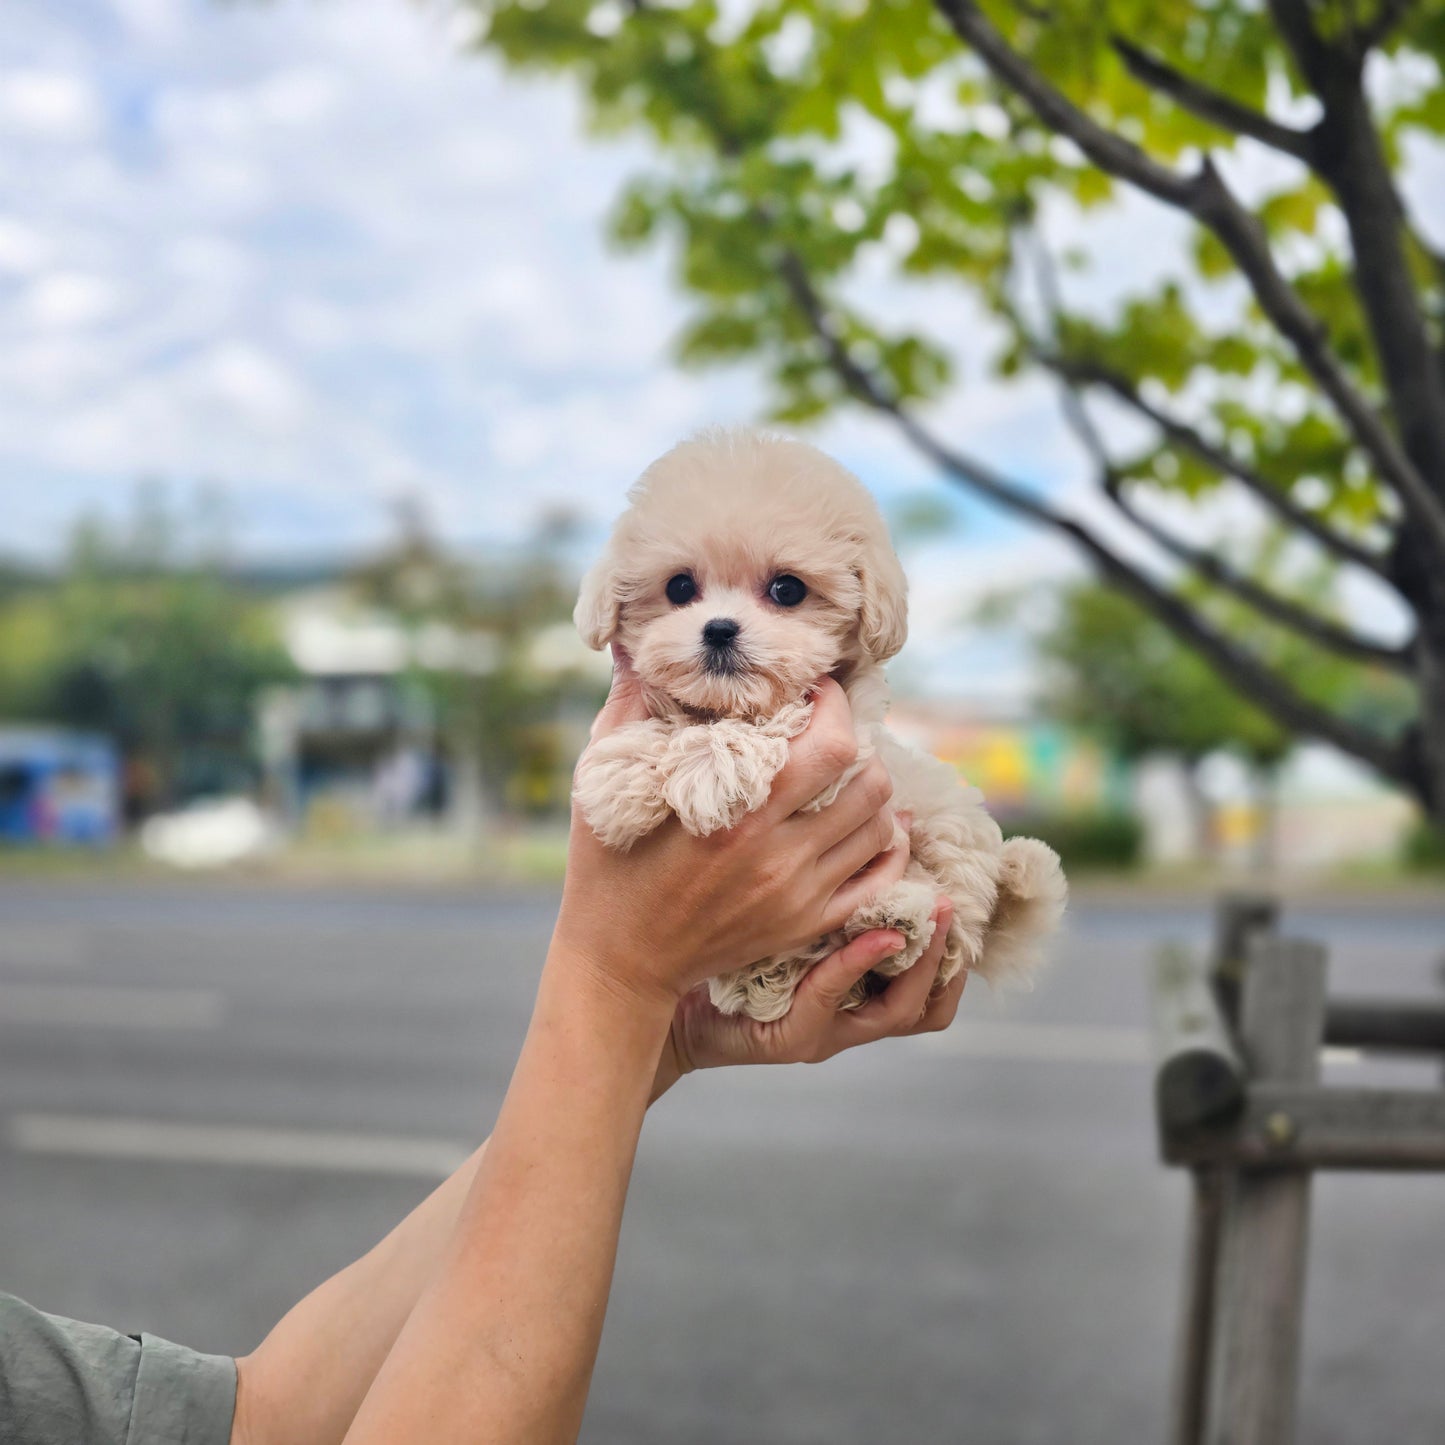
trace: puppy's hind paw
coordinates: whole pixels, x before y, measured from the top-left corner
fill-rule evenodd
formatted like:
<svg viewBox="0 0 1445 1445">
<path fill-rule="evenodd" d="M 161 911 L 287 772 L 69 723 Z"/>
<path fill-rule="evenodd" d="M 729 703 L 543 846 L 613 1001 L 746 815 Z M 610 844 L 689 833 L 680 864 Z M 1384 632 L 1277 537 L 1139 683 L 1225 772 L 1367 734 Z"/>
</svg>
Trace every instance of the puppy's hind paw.
<svg viewBox="0 0 1445 1445">
<path fill-rule="evenodd" d="M 1027 983 L 1040 964 L 1047 940 L 1057 931 L 1066 907 L 1068 888 L 1058 855 L 1049 846 L 1033 838 L 1013 837 L 1004 844 L 1000 859 L 997 902 L 984 943 L 980 970 L 991 983 Z"/>
<path fill-rule="evenodd" d="M 843 1007 L 854 1008 L 886 987 L 886 981 L 905 971 L 921 958 L 931 942 L 935 931 L 933 915 L 938 890 L 933 884 L 906 878 L 856 910 L 844 927 L 844 934 L 850 940 L 874 929 L 889 929 L 900 933 L 905 941 L 903 948 L 882 960 L 856 986 Z"/>
</svg>

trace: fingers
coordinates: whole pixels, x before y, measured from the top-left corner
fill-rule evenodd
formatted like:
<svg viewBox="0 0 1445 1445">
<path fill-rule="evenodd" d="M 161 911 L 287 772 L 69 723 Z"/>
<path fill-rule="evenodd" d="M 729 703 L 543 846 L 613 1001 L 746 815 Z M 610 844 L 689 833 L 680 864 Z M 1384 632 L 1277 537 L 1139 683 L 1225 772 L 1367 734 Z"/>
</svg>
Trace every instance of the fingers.
<svg viewBox="0 0 1445 1445">
<path fill-rule="evenodd" d="M 613 672 L 608 696 L 590 728 L 590 737 L 594 739 L 607 734 L 628 722 L 645 720 L 649 716 L 642 694 L 641 684 L 629 655 L 618 644 L 612 644 Z"/>
<path fill-rule="evenodd" d="M 963 970 L 941 990 L 937 990 L 930 994 L 924 1013 L 917 1022 L 903 1033 L 911 1036 L 924 1033 L 942 1031 L 952 1024 L 957 1014 L 963 995 L 969 972 Z"/>
<path fill-rule="evenodd" d="M 967 975 L 961 975 L 940 991 L 931 992 L 944 951 L 952 908 L 944 897 L 935 913 L 935 935 L 919 962 L 891 983 L 883 995 L 856 1011 L 840 1011 L 855 985 L 870 970 L 903 946 L 903 936 L 894 930 L 875 930 L 862 934 L 817 964 L 800 983 L 789 1012 L 775 1023 L 759 1024 L 714 1015 L 713 1023 L 727 1026 L 720 1033 L 726 1042 L 720 1059 L 692 1054 L 695 1067 L 714 1062 L 820 1062 L 854 1046 L 884 1037 L 926 1032 L 946 1027 L 956 1015 Z"/>
<path fill-rule="evenodd" d="M 922 1031 L 919 1027 L 927 1016 L 930 1008 L 930 997 L 942 959 L 952 910 L 949 900 L 941 899 L 934 913 L 935 930 L 928 948 L 915 964 L 892 980 L 884 992 L 853 1013 L 854 1029 L 872 1038 Z"/>
<path fill-rule="evenodd" d="M 816 813 L 798 813 L 794 822 L 816 840 L 820 852 L 837 844 L 884 809 L 893 795 L 893 781 L 884 762 L 875 755 L 843 787 L 831 803 Z M 878 852 L 891 841 L 891 830 L 872 851 Z"/>
<path fill-rule="evenodd" d="M 891 930 L 872 930 L 859 936 L 837 950 L 813 968 L 800 984 L 788 1017 L 806 1031 L 818 1026 L 828 1026 L 840 1017 L 839 1010 L 853 987 L 870 969 L 904 945 L 903 935 Z"/>
<path fill-rule="evenodd" d="M 806 729 L 791 741 L 788 761 L 774 779 L 767 811 L 776 817 L 787 817 L 820 792 L 849 767 L 856 758 L 858 749 L 850 708 L 843 690 L 835 680 L 825 677 L 815 687 L 813 712 Z"/>
<path fill-rule="evenodd" d="M 828 903 L 824 918 L 825 925 L 830 929 L 842 926 L 861 905 L 902 879 L 910 861 L 911 847 L 905 827 L 892 846 L 866 860 L 867 866 L 861 871 L 846 873 L 838 880 L 842 867 L 829 875 L 827 881 L 839 881 Z M 847 859 L 841 859 L 842 866 L 846 866 Z"/>
<path fill-rule="evenodd" d="M 897 827 L 891 808 L 884 807 L 866 816 L 863 821 L 838 843 L 822 854 L 818 860 L 818 867 L 825 881 L 838 886 L 868 864 L 876 856 L 893 848 L 906 839 Z"/>
</svg>

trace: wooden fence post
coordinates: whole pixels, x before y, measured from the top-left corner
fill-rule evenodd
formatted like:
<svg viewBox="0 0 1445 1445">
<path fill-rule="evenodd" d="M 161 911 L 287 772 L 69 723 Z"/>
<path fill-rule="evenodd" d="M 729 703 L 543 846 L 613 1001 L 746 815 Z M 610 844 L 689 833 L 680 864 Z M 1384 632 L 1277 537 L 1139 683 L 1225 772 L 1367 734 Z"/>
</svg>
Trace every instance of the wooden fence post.
<svg viewBox="0 0 1445 1445">
<path fill-rule="evenodd" d="M 1238 1023 L 1241 991 L 1251 940 L 1260 934 L 1274 932 L 1278 923 L 1279 903 L 1274 896 L 1244 892 L 1232 892 L 1221 895 L 1216 907 L 1212 974 L 1214 986 L 1224 1012 L 1231 1022 Z"/>
<path fill-rule="evenodd" d="M 1308 1171 L 1286 1166 L 1234 1172 L 1225 1194 L 1207 1436 L 1208 1445 L 1288 1445 L 1293 1440 L 1305 1278 L 1310 1179 Z M 1316 1084 L 1324 1026 L 1326 958 L 1319 945 L 1257 932 L 1249 941 L 1240 1017 L 1240 1038 L 1253 1083 Z M 1298 1125 L 1283 1110 L 1266 1121 L 1267 1132 L 1287 1147 Z"/>
<path fill-rule="evenodd" d="M 1218 1259 L 1227 1174 L 1221 1169 L 1205 1167 L 1190 1170 L 1191 1200 L 1182 1306 L 1174 1361 L 1169 1434 L 1170 1445 L 1203 1445 L 1209 1389 L 1209 1370 L 1217 1304 Z"/>
</svg>

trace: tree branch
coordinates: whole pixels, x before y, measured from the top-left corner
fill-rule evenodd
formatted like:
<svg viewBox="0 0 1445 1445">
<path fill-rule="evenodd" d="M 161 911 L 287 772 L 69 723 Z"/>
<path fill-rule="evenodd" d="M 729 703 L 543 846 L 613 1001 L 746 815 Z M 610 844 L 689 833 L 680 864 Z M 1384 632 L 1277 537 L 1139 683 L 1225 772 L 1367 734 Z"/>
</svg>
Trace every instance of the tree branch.
<svg viewBox="0 0 1445 1445">
<path fill-rule="evenodd" d="M 1343 418 L 1352 436 L 1374 463 L 1429 542 L 1435 554 L 1445 563 L 1445 510 L 1402 447 L 1365 398 L 1355 388 L 1326 344 L 1325 328 L 1300 299 L 1276 265 L 1261 223 L 1238 202 L 1207 157 L 1195 175 L 1185 177 L 1162 165 L 1137 146 L 1089 118 L 1011 48 L 973 0 L 935 0 L 957 34 L 977 51 L 994 75 L 1018 95 L 1052 128 L 1073 141 L 1100 169 L 1193 216 L 1216 235 L 1246 277 L 1262 310 L 1293 346 L 1301 362 Z"/>
<path fill-rule="evenodd" d="M 1112 34 L 1109 42 L 1133 77 L 1147 87 L 1169 96 L 1182 107 L 1199 117 L 1234 134 L 1247 136 L 1310 165 L 1314 163 L 1311 134 L 1282 124 L 1187 75 L 1118 34 Z"/>
<path fill-rule="evenodd" d="M 1209 582 L 1229 592 L 1261 614 L 1320 646 L 1356 661 L 1409 671 L 1409 652 L 1369 640 L 1264 587 L 1209 550 L 1186 542 L 1156 521 L 1141 513 L 1124 491 L 1123 481 L 1080 393 L 1080 381 L 1061 369 L 1058 374 L 1065 417 L 1095 466 L 1101 490 L 1124 517 L 1153 542 Z M 1056 317 L 1062 311 L 1056 281 L 1042 246 L 1036 245 L 1040 284 Z M 1038 357 L 1041 348 L 1030 345 L 1031 353 Z"/>
<path fill-rule="evenodd" d="M 1406 254 L 1406 212 L 1363 86 L 1364 53 L 1353 40 L 1331 45 L 1317 33 L 1307 0 L 1268 0 L 1270 13 L 1297 67 L 1323 106 L 1323 115 L 1314 129 L 1316 168 L 1333 192 L 1348 227 L 1353 254 L 1355 284 L 1403 447 L 1438 507 L 1445 502 L 1445 368 L 1431 346 L 1427 322 Z"/>
<path fill-rule="evenodd" d="M 1120 477 L 1111 470 L 1103 479 L 1102 489 L 1122 514 L 1145 535 L 1206 580 L 1233 594 L 1251 608 L 1321 647 L 1359 662 L 1408 672 L 1410 655 L 1407 650 L 1374 642 L 1328 620 L 1261 585 L 1212 552 L 1186 542 L 1143 513 L 1125 496 Z"/>
<path fill-rule="evenodd" d="M 1099 363 L 1075 361 L 1058 354 L 1037 352 L 1034 359 L 1061 377 L 1086 385 L 1098 385 L 1159 428 L 1165 436 L 1215 470 L 1239 482 L 1280 519 L 1310 537 L 1340 559 L 1362 568 L 1384 580 L 1389 580 L 1385 557 L 1347 537 L 1296 503 L 1241 458 L 1209 440 L 1187 423 L 1147 401 L 1129 378 Z"/>
<path fill-rule="evenodd" d="M 1078 378 L 1062 368 L 1056 368 L 1066 419 L 1095 466 L 1101 490 L 1123 516 L 1161 548 L 1198 574 L 1259 612 L 1320 646 L 1357 661 L 1408 671 L 1409 653 L 1373 642 L 1266 588 L 1206 548 L 1187 543 L 1159 523 L 1140 512 L 1125 493 L 1121 477 L 1082 396 Z M 1050 335 L 1057 335 L 1057 318 L 1064 313 L 1057 278 L 1041 240 L 1034 235 L 1032 248 L 1041 292 L 1050 313 Z M 1024 332 L 1030 353 L 1038 360 L 1043 349 Z"/>
<path fill-rule="evenodd" d="M 1415 0 L 1383 0 L 1373 21 L 1357 34 L 1356 40 L 1359 52 L 1362 57 L 1385 42 L 1411 8 Z"/>
<path fill-rule="evenodd" d="M 1196 649 L 1224 677 L 1291 730 L 1328 741 L 1401 784 L 1415 785 L 1402 747 L 1356 725 L 1303 696 L 1244 649 L 1203 621 L 1187 603 L 1134 568 L 1084 523 L 1062 513 L 985 464 L 943 443 L 892 396 L 886 386 L 852 356 L 798 257 L 789 251 L 780 258 L 780 276 L 823 348 L 834 371 L 858 400 L 887 416 L 922 454 L 937 464 L 950 479 L 1012 511 L 1065 536 L 1088 555 L 1106 578 L 1129 594 L 1188 645 Z"/>
</svg>

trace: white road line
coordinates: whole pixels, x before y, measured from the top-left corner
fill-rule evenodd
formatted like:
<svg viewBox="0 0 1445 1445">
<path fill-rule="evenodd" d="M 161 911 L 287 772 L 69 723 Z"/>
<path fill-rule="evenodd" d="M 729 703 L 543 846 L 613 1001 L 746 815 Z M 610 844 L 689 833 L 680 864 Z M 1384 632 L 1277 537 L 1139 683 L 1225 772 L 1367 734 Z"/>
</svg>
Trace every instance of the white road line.
<svg viewBox="0 0 1445 1445">
<path fill-rule="evenodd" d="M 179 1030 L 214 1029 L 222 1023 L 226 1008 L 226 998 L 218 991 L 205 989 L 83 986 L 79 985 L 0 983 L 0 1026 L 11 1022 L 27 1025 L 145 1030 Z"/>
<path fill-rule="evenodd" d="M 1153 1057 L 1151 1037 L 1147 1030 L 1120 1026 L 1053 1023 L 960 1022 L 942 1033 L 923 1035 L 920 1042 L 938 1052 L 986 1059 L 1094 1064 L 1147 1064 Z M 1354 1065 L 1364 1061 L 1359 1049 L 1328 1047 L 1321 1052 L 1325 1063 Z"/>
<path fill-rule="evenodd" d="M 67 970 L 80 966 L 89 957 L 90 941 L 88 934 L 61 930 L 51 926 L 30 926 L 7 923 L 0 937 L 0 966 L 17 966 Z"/>
<path fill-rule="evenodd" d="M 469 1156 L 473 1147 L 458 1141 L 422 1136 L 400 1136 L 233 1125 L 212 1125 L 129 1118 L 37 1113 L 11 1115 L 3 1124 L 4 1143 L 17 1152 L 55 1156 L 135 1160 L 406 1177 L 446 1178 Z"/>
<path fill-rule="evenodd" d="M 1136 1028 L 1082 1024 L 984 1022 L 962 1021 L 942 1033 L 923 1035 L 919 1041 L 937 1051 L 970 1057 L 1011 1060 L 1112 1064 L 1146 1064 L 1152 1056 L 1148 1031 Z"/>
</svg>

